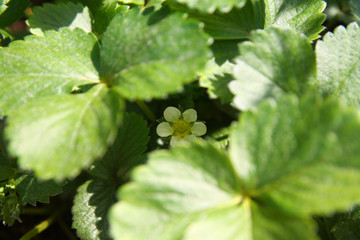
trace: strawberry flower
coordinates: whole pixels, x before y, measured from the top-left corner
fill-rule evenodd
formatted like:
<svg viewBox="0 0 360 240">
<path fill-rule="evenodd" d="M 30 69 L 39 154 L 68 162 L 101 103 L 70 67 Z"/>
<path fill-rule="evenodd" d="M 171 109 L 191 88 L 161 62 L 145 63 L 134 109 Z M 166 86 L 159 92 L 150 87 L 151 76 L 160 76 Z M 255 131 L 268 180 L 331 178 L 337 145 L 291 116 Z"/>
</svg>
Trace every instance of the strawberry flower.
<svg viewBox="0 0 360 240">
<path fill-rule="evenodd" d="M 202 122 L 197 121 L 197 112 L 193 109 L 188 109 L 182 113 L 180 110 L 174 107 L 167 107 L 164 112 L 164 117 L 166 121 L 159 124 L 156 130 L 157 134 L 161 137 L 166 137 L 171 136 L 170 145 L 173 146 L 182 141 L 188 141 L 196 137 L 201 136 L 205 134 L 207 130 L 206 125 Z"/>
</svg>

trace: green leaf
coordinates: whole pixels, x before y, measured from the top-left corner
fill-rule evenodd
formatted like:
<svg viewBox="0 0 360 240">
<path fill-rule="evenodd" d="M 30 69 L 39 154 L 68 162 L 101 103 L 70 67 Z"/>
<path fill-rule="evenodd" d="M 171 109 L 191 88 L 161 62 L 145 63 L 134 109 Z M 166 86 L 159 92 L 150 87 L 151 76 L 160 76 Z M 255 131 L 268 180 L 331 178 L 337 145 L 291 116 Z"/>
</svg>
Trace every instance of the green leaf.
<svg viewBox="0 0 360 240">
<path fill-rule="evenodd" d="M 193 223 L 188 229 L 182 239 L 187 240 L 205 239 L 210 240 L 229 240 L 240 239 L 249 240 L 253 239 L 260 240 L 265 240 L 292 239 L 296 240 L 307 239 L 318 239 L 315 232 L 314 223 L 309 219 L 304 219 L 291 216 L 276 212 L 270 209 L 258 207 L 256 203 L 246 200 L 239 206 L 226 207 L 209 213 Z"/>
<path fill-rule="evenodd" d="M 230 11 L 226 12 L 216 11 L 213 13 L 207 13 L 198 11 L 194 9 L 191 9 L 186 6 L 175 1 L 169 1 L 168 3 L 172 9 L 188 13 L 190 17 L 198 20 L 204 23 L 204 30 L 209 34 L 216 40 L 233 40 L 246 39 L 249 37 L 252 30 L 262 28 L 264 27 L 264 7 L 263 3 L 256 0 L 248 0 L 243 8 L 239 8 L 233 7 Z"/>
<path fill-rule="evenodd" d="M 125 4 L 129 4 L 142 5 L 142 7 L 145 3 L 145 0 L 117 0 L 120 2 Z"/>
<path fill-rule="evenodd" d="M 13 36 L 6 31 L 2 29 L 0 29 L 0 47 L 4 47 L 6 46 L 10 43 L 13 38 Z"/>
<path fill-rule="evenodd" d="M 358 189 L 360 178 L 360 150 L 358 146 L 360 131 L 360 116 L 356 110 L 342 106 L 332 99 L 323 102 L 314 97 L 305 97 L 300 102 L 296 96 L 286 94 L 276 105 L 272 100 L 262 104 L 257 111 L 243 113 L 240 123 L 235 124 L 232 130 L 230 156 L 224 151 L 207 142 L 197 141 L 174 147 L 169 151 L 156 151 L 150 154 L 147 165 L 135 168 L 132 174 L 132 182 L 121 187 L 119 193 L 120 200 L 110 211 L 109 217 L 112 236 L 116 239 L 143 239 L 152 240 L 183 239 L 190 240 L 202 238 L 207 239 L 281 240 L 296 239 L 317 239 L 315 223 L 312 219 L 312 214 L 327 214 L 339 210 L 344 210 L 359 199 Z"/>
<path fill-rule="evenodd" d="M 82 239 L 111 239 L 108 235 L 108 223 L 107 216 L 108 210 L 115 200 L 116 186 L 110 181 L 96 179 L 88 181 L 79 187 L 76 194 L 73 207 L 72 206 L 73 222 L 72 227 L 76 229 L 78 237 Z"/>
<path fill-rule="evenodd" d="M 234 64 L 227 61 L 220 66 L 215 62 L 215 58 L 214 58 L 207 62 L 204 72 L 200 74 L 199 82 L 201 87 L 204 87 L 208 89 L 208 93 L 211 98 L 219 98 L 222 103 L 230 103 L 232 100 L 234 95 L 230 91 L 227 85 L 232 81 L 234 77 L 232 75 Z"/>
<path fill-rule="evenodd" d="M 107 217 L 109 208 L 116 200 L 116 190 L 120 182 L 126 181 L 129 170 L 136 162 L 140 156 L 146 149 L 146 145 L 149 139 L 147 124 L 139 115 L 126 113 L 122 124 L 119 129 L 117 137 L 113 145 L 108 150 L 104 157 L 98 161 L 94 163 L 90 170 L 93 179 L 87 182 L 78 189 L 78 193 L 76 194 L 72 211 L 74 216 L 73 226 L 77 231 L 78 236 L 83 239 L 108 239 L 108 226 Z"/>
<path fill-rule="evenodd" d="M 234 76 L 236 80 L 230 83 L 229 87 L 231 91 L 235 96 L 233 104 L 240 110 L 245 110 L 254 108 L 263 100 L 269 98 L 277 98 L 286 92 L 292 92 L 301 95 L 308 89 L 308 81 L 315 79 L 316 71 L 315 55 L 310 44 L 306 38 L 298 35 L 295 31 L 289 29 L 287 30 L 279 28 L 268 28 L 270 29 L 256 31 L 252 36 L 252 42 L 245 42 L 239 45 L 241 55 L 235 59 Z"/>
<path fill-rule="evenodd" d="M 350 1 L 352 5 L 352 11 L 355 16 L 358 20 L 359 22 L 360 20 L 360 2 L 356 0 L 350 0 Z"/>
<path fill-rule="evenodd" d="M 360 207 L 358 206 L 354 206 L 348 213 L 340 215 L 337 220 L 335 224 L 332 228 L 332 229 L 331 233 L 335 236 L 337 240 L 356 240 L 360 238 L 360 232 L 358 231 L 358 227 L 360 223 Z"/>
<path fill-rule="evenodd" d="M 36 202 L 49 203 L 49 197 L 61 193 L 62 191 L 61 187 L 56 183 L 52 180 L 46 181 L 41 181 L 36 178 L 30 174 L 26 173 L 19 173 L 15 178 L 15 182 L 16 190 L 20 200 L 23 204 L 28 203 L 36 207 Z"/>
<path fill-rule="evenodd" d="M 96 37 L 92 34 L 88 34 L 79 29 L 72 31 L 65 28 L 58 32 L 50 31 L 45 32 L 45 37 L 35 36 L 26 37 L 24 41 L 13 41 L 8 48 L 0 48 L 0 115 L 6 115 L 11 108 L 15 109 L 33 98 L 66 93 L 70 93 L 75 86 L 98 83 L 99 79 L 97 70 L 99 59 L 99 46 Z"/>
<path fill-rule="evenodd" d="M 142 119 L 139 115 L 132 113 L 125 113 L 123 122 L 120 127 L 116 138 L 113 145 L 108 150 L 104 157 L 100 160 L 95 162 L 90 171 L 91 175 L 97 178 L 111 181 L 112 180 L 123 176 L 136 162 L 141 155 L 146 150 L 146 146 L 149 140 L 148 136 L 149 132 L 146 121 Z"/>
<path fill-rule="evenodd" d="M 30 15 L 28 19 L 28 23 L 32 29 L 30 30 L 34 33 L 37 33 L 39 28 L 42 36 L 43 31 L 50 30 L 57 30 L 63 27 L 67 27 L 71 29 L 79 28 L 87 32 L 91 32 L 91 20 L 88 8 L 80 4 L 77 4 L 70 2 L 66 3 L 61 3 L 55 4 L 45 3 L 42 7 L 33 7 L 33 15 Z"/>
<path fill-rule="evenodd" d="M 325 95 L 333 94 L 340 97 L 350 104 L 360 106 L 360 97 L 358 93 L 360 89 L 359 78 L 360 80 L 360 66 L 359 62 L 360 58 L 360 54 L 357 50 L 360 46 L 360 30 L 358 24 L 352 23 L 346 29 L 341 26 L 335 29 L 334 33 L 328 33 L 324 36 L 323 41 L 319 41 L 316 46 L 316 51 L 318 75 L 317 81 L 311 82 Z"/>
<path fill-rule="evenodd" d="M 227 61 L 233 63 L 234 58 L 239 55 L 239 51 L 238 46 L 241 41 L 239 40 L 216 40 L 210 47 L 212 51 L 215 58 L 215 62 L 218 66 L 222 65 Z"/>
<path fill-rule="evenodd" d="M 142 13 L 139 8 L 134 8 L 125 15 L 118 15 L 114 17 L 103 37 L 103 47 L 101 51 L 101 71 L 103 80 L 113 85 L 113 87 L 125 97 L 131 99 L 139 98 L 144 99 L 155 97 L 164 97 L 167 93 L 174 92 L 180 88 L 183 84 L 192 81 L 196 76 L 196 72 L 204 66 L 209 55 L 209 51 L 207 45 L 207 36 L 201 32 L 197 23 L 183 18 L 181 14 L 175 13 L 165 17 L 164 11 L 156 12 L 151 14 L 146 12 Z M 196 45 L 196 49 L 192 47 Z"/>
<path fill-rule="evenodd" d="M 294 96 L 285 96 L 279 100 L 278 105 L 271 101 L 261 105 L 256 113 L 248 112 L 243 114 L 240 123 L 234 126 L 231 136 L 230 152 L 232 162 L 238 174 L 242 179 L 247 192 L 260 202 L 265 203 L 277 210 L 304 216 L 312 214 L 326 214 L 339 210 L 345 210 L 359 199 L 358 186 L 360 179 L 360 149 L 358 145 L 360 134 L 360 115 L 353 109 L 348 109 L 333 100 L 323 102 L 313 98 L 307 97 L 300 101 Z"/>
<path fill-rule="evenodd" d="M 175 229 L 186 227 L 186 222 L 197 217 L 197 213 L 211 208 L 215 208 L 225 204 L 238 203 L 239 185 L 230 163 L 228 156 L 225 152 L 210 145 L 200 144 L 193 145 L 193 148 L 185 147 L 176 147 L 169 151 L 158 151 L 150 155 L 148 165 L 137 167 L 132 173 L 133 182 L 120 189 L 119 196 L 124 202 L 118 203 L 110 213 L 110 221 L 112 233 L 115 239 L 178 239 Z M 131 214 L 131 218 L 125 216 Z"/>
<path fill-rule="evenodd" d="M 0 28 L 4 28 L 11 25 L 25 15 L 25 11 L 29 6 L 31 1 L 27 0 L 12 0 L 8 1 L 4 0 L 0 6 L 3 5 L 2 8 L 1 6 L 3 12 L 0 11 Z M 4 3 L 7 5 L 6 9 L 4 8 Z"/>
<path fill-rule="evenodd" d="M 2 181 L 6 180 L 10 178 L 16 173 L 16 169 L 11 166 L 6 160 L 5 162 L 2 156 L 2 153 L 0 153 L 0 181 Z"/>
<path fill-rule="evenodd" d="M 312 223 L 310 219 L 303 219 L 287 215 L 260 207 L 249 199 L 242 199 L 239 180 L 232 167 L 228 156 L 224 151 L 204 142 L 200 142 L 190 145 L 175 147 L 170 151 L 159 151 L 152 154 L 147 166 L 137 167 L 133 173 L 133 182 L 122 187 L 118 196 L 123 200 L 113 206 L 109 215 L 111 231 L 114 239 L 139 239 L 153 240 L 178 239 L 190 240 L 194 239 L 225 240 L 241 239 L 248 240 L 254 239 L 258 240 L 277 239 L 303 239 L 302 237 L 314 238 L 315 233 L 312 233 Z"/>
<path fill-rule="evenodd" d="M 120 118 L 123 103 L 119 96 L 111 89 L 106 88 L 103 84 L 94 87 L 88 92 L 84 94 L 51 96 L 52 97 L 44 97 L 30 102 L 12 113 L 8 118 L 9 124 L 5 132 L 6 135 L 10 141 L 9 148 L 10 153 L 19 158 L 18 161 L 21 168 L 34 170 L 37 177 L 44 179 L 49 179 L 62 180 L 67 177 L 71 178 L 76 176 L 82 169 L 87 167 L 97 158 L 103 156 L 108 146 L 115 138 Z"/>
<path fill-rule="evenodd" d="M 216 10 L 218 10 L 221 12 L 228 12 L 234 7 L 240 8 L 244 6 L 247 0 L 208 0 L 204 1 L 190 0 L 173 0 L 176 2 L 184 4 L 190 8 L 191 9 L 199 10 L 201 12 L 208 13 L 212 13 Z"/>
<path fill-rule="evenodd" d="M 164 0 L 148 0 L 145 7 L 148 8 L 149 8 L 153 7 L 155 11 L 156 10 L 157 11 L 158 10 L 162 7 L 162 3 L 166 1 Z"/>
<path fill-rule="evenodd" d="M 310 40 L 314 40 L 320 37 L 319 33 L 325 28 L 322 25 L 326 18 L 325 14 L 322 13 L 326 6 L 326 2 L 319 0 L 265 0 L 265 7 L 266 5 L 265 11 L 266 15 L 265 28 L 276 26 L 284 28 L 291 28 L 295 29 L 299 33 L 304 33 Z"/>
<path fill-rule="evenodd" d="M 14 179 L 10 179 L 10 180 L 2 182 L 0 182 L 0 220 L 5 227 L 6 225 L 10 226 L 14 224 L 17 219 L 20 223 L 21 222 L 20 218 L 20 214 L 22 209 L 22 205 L 19 199 L 19 197 L 17 193 L 15 188 L 16 188 L 14 181 Z"/>
<path fill-rule="evenodd" d="M 100 7 L 96 11 L 93 15 L 94 15 L 93 30 L 95 32 L 99 35 L 104 33 L 109 24 L 113 18 L 115 16 L 118 14 L 125 13 L 129 10 L 129 6 L 125 5 L 119 5 L 116 3 L 112 3 L 114 4 L 106 4 Z"/>
<path fill-rule="evenodd" d="M 10 0 L 0 0 L 0 15 L 9 7 L 5 4 L 8 4 Z"/>
</svg>

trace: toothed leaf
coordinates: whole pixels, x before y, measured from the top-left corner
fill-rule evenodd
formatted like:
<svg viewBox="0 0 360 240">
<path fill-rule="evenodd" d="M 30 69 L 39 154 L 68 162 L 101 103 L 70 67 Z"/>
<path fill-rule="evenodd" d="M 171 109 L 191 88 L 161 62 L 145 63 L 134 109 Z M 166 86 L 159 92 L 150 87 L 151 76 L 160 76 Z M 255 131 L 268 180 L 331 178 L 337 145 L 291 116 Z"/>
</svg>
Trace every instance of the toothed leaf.
<svg viewBox="0 0 360 240">
<path fill-rule="evenodd" d="M 25 38 L 25 41 L 13 41 L 8 48 L 0 48 L 0 93 L 1 97 L 0 106 L 0 115 L 6 115 L 8 111 L 24 104 L 32 99 L 45 96 L 62 94 L 71 92 L 74 86 L 90 84 L 99 82 L 98 73 L 96 69 L 99 56 L 99 46 L 97 40 L 94 35 L 86 33 L 79 29 L 72 31 L 66 28 L 59 31 L 60 32 L 47 31 L 44 37 L 38 36 L 30 36 Z"/>
<path fill-rule="evenodd" d="M 46 3 L 40 7 L 34 7 L 32 10 L 34 15 L 30 15 L 28 21 L 29 24 L 33 33 L 37 33 L 36 29 L 40 29 L 40 33 L 47 30 L 57 30 L 63 27 L 67 27 L 71 29 L 79 28 L 87 32 L 91 32 L 91 20 L 90 16 L 89 9 L 80 4 L 77 4 L 70 2 L 66 3 L 62 3 L 54 4 Z"/>
<path fill-rule="evenodd" d="M 114 17 L 103 37 L 103 47 L 101 51 L 101 68 L 102 76 L 106 81 L 111 83 L 115 89 L 125 97 L 131 99 L 139 98 L 144 99 L 155 97 L 162 97 L 171 92 L 175 92 L 185 83 L 192 81 L 196 76 L 197 71 L 204 66 L 209 56 L 209 51 L 207 45 L 207 36 L 200 31 L 198 22 L 187 20 L 180 14 L 176 13 L 168 15 L 163 11 L 152 13 L 141 12 L 139 8 L 134 8 L 124 15 L 118 15 Z"/>
<path fill-rule="evenodd" d="M 114 140 L 121 115 L 121 111 L 123 107 L 122 101 L 118 95 L 101 84 L 95 87 L 85 94 L 65 95 L 46 97 L 40 98 L 25 105 L 12 113 L 9 117 L 9 125 L 5 131 L 6 137 L 10 140 L 9 149 L 13 156 L 17 156 L 20 167 L 26 169 L 34 170 L 37 177 L 44 179 L 49 179 L 62 180 L 67 177 L 72 178 L 79 174 L 82 169 L 87 167 L 97 158 L 102 156 L 105 152 L 109 143 Z"/>
<path fill-rule="evenodd" d="M 359 93 L 360 89 L 360 53 L 358 50 L 360 47 L 360 29 L 357 23 L 352 23 L 346 29 L 341 26 L 335 29 L 334 33 L 328 33 L 324 36 L 323 40 L 318 42 L 316 47 L 317 67 L 318 74 L 317 81 L 313 81 L 313 84 L 318 87 L 320 91 L 325 95 L 335 95 L 340 97 L 350 104 L 360 106 L 360 97 Z"/>
</svg>

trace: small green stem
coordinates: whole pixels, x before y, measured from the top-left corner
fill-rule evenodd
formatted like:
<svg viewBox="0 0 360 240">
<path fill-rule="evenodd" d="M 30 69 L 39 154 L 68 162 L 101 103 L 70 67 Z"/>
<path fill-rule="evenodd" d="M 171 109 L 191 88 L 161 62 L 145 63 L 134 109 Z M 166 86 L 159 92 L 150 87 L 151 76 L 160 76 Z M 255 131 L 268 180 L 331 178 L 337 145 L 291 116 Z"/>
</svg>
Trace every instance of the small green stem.
<svg viewBox="0 0 360 240">
<path fill-rule="evenodd" d="M 152 122 L 156 122 L 156 118 L 155 116 L 150 109 L 146 104 L 146 103 L 141 100 L 136 100 L 137 105 L 139 106 L 144 113 Z"/>
<path fill-rule="evenodd" d="M 28 232 L 23 236 L 19 239 L 22 240 L 29 240 L 33 238 L 35 236 L 39 234 L 45 230 L 51 225 L 61 212 L 61 210 L 60 210 L 56 212 L 52 215 L 52 216 L 35 226 L 33 229 Z"/>
</svg>

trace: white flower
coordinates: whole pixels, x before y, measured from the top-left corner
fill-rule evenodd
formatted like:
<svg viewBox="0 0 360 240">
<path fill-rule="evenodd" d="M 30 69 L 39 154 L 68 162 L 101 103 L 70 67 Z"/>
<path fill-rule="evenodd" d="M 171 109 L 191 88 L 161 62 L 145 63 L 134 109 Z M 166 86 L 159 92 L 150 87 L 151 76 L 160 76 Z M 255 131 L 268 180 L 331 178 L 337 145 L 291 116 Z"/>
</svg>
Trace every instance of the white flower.
<svg viewBox="0 0 360 240">
<path fill-rule="evenodd" d="M 174 107 L 167 107 L 164 112 L 164 117 L 166 121 L 159 124 L 156 130 L 157 134 L 161 137 L 165 137 L 172 136 L 170 141 L 170 145 L 173 146 L 177 144 L 178 142 L 186 140 L 190 140 L 198 136 L 201 136 L 205 134 L 207 130 L 206 125 L 202 122 L 196 122 L 197 118 L 197 112 L 193 109 L 188 109 L 181 114 L 180 110 Z"/>
</svg>

